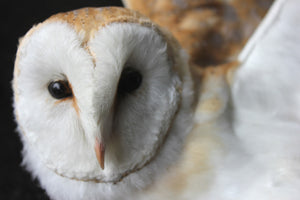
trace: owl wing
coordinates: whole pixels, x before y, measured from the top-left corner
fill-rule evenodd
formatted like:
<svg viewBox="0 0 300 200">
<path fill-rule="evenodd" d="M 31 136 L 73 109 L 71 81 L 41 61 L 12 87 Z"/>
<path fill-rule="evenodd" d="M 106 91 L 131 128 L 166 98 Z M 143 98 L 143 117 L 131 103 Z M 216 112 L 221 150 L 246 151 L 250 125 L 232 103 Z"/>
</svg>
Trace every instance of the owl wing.
<svg viewBox="0 0 300 200">
<path fill-rule="evenodd" d="M 277 0 L 274 4 L 261 24 L 249 41 L 239 56 L 240 66 L 236 73 L 232 90 L 234 103 L 237 114 L 243 118 L 243 114 L 259 119 L 277 120 L 281 122 L 291 123 L 294 122 L 300 122 L 300 78 L 300 22 L 300 17 L 299 13 L 300 1 L 296 0 Z M 274 123 L 272 126 L 276 126 Z"/>
<path fill-rule="evenodd" d="M 187 50 L 191 58 L 190 63 L 194 66 L 199 67 L 214 66 L 226 63 L 230 61 L 234 60 L 267 11 L 273 0 L 256 1 L 250 0 L 242 0 L 244 1 L 234 0 L 230 1 L 224 0 L 212 0 L 214 1 L 201 0 L 123 0 L 126 7 L 140 12 L 162 27 L 168 29 L 179 42 L 183 48 Z"/>
<path fill-rule="evenodd" d="M 263 21 L 238 57 L 241 64 L 235 75 L 232 87 L 232 95 L 234 110 L 233 125 L 235 134 L 241 142 L 241 144 L 255 159 L 260 160 L 266 171 L 263 176 L 265 178 L 266 188 L 273 189 L 274 199 L 299 199 L 300 177 L 300 152 L 299 148 L 300 142 L 300 52 L 300 17 L 299 12 L 300 4 L 300 0 L 277 0 L 272 7 Z"/>
</svg>

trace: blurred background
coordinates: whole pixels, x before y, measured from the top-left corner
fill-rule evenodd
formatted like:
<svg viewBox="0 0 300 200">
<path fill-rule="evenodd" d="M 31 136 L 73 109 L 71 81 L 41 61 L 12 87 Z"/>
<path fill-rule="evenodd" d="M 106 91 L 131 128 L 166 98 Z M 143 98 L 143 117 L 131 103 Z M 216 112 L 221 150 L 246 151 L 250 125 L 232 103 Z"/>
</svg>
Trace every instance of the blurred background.
<svg viewBox="0 0 300 200">
<path fill-rule="evenodd" d="M 46 19 L 53 14 L 60 12 L 63 12 L 84 7 L 120 6 L 122 6 L 121 0 L 27 0 L 23 1 L 1 0 L 0 6 L 2 10 L 0 14 L 2 23 L 0 30 L 1 42 L 1 55 L 0 53 L 2 63 L 0 69 L 0 91 L 1 95 L 0 102 L 1 107 L 0 118 L 1 127 L 0 128 L 0 199 L 3 200 L 30 200 L 46 200 L 48 198 L 44 191 L 40 188 L 38 182 L 32 179 L 28 172 L 25 171 L 21 166 L 21 151 L 22 147 L 18 135 L 15 130 L 16 126 L 13 115 L 12 104 L 12 96 L 11 83 L 14 63 L 18 42 L 18 38 L 22 36 L 34 25 Z"/>
</svg>

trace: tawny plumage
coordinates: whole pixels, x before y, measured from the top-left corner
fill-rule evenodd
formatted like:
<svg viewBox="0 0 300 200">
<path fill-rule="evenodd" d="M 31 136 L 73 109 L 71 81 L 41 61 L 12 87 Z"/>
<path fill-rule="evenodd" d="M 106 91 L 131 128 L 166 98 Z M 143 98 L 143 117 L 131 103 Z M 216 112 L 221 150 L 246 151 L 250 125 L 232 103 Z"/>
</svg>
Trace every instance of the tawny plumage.
<svg viewBox="0 0 300 200">
<path fill-rule="evenodd" d="M 234 61 L 246 42 L 262 19 L 269 8 L 273 0 L 260 1 L 254 0 L 239 1 L 237 0 L 232 1 L 220 0 L 159 0 L 122 0 L 127 7 L 140 12 L 148 17 L 156 23 L 172 32 L 175 38 L 180 42 L 181 46 L 187 50 L 191 56 L 191 63 L 198 67 L 214 66 Z"/>
<path fill-rule="evenodd" d="M 298 35 L 300 22 L 297 9 L 300 5 L 298 0 L 277 0 L 268 11 L 269 1 L 243 1 L 185 1 L 177 0 L 147 1 L 135 1 L 125 0 L 126 6 L 140 12 L 124 8 L 85 8 L 55 15 L 34 27 L 21 39 L 16 58 L 13 84 L 15 116 L 23 145 L 24 164 L 52 199 L 105 200 L 126 199 L 223 200 L 283 200 L 297 200 L 300 195 L 299 127 L 300 117 L 299 91 L 300 59 L 299 50 L 300 39 Z M 248 42 L 244 45 L 266 12 L 266 16 Z"/>
</svg>

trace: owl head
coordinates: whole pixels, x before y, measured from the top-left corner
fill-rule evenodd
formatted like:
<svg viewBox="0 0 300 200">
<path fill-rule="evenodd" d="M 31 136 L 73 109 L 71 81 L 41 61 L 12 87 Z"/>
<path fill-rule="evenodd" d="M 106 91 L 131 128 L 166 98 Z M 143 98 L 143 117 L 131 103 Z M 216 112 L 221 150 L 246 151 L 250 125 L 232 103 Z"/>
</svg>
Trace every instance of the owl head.
<svg viewBox="0 0 300 200">
<path fill-rule="evenodd" d="M 62 199 L 65 192 L 72 191 L 75 197 L 92 195 L 113 196 L 121 195 L 125 192 L 145 187 L 154 181 L 175 162 L 179 162 L 182 141 L 189 130 L 193 115 L 191 109 L 193 100 L 191 80 L 186 56 L 172 36 L 138 13 L 125 9 L 113 8 L 86 8 L 55 15 L 34 27 L 21 39 L 16 58 L 13 83 L 15 115 L 24 146 L 23 153 L 25 166 L 40 180 L 41 184 L 53 198 Z M 73 191 L 80 191 L 80 195 Z"/>
</svg>

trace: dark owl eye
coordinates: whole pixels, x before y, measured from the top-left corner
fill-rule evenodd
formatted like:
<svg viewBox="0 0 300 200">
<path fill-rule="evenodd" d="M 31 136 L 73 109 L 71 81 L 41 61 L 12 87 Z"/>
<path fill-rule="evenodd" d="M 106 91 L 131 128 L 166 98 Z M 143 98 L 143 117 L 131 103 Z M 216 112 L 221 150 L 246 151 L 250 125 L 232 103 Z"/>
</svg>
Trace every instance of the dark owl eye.
<svg viewBox="0 0 300 200">
<path fill-rule="evenodd" d="M 72 91 L 70 87 L 68 82 L 66 81 L 58 80 L 60 81 L 54 81 L 49 84 L 48 87 L 49 92 L 54 98 L 59 99 L 60 99 L 72 96 Z"/>
<path fill-rule="evenodd" d="M 131 93 L 132 92 L 139 88 L 142 82 L 142 77 L 141 73 L 137 70 L 133 68 L 129 67 L 126 67 L 122 72 L 121 77 L 119 81 L 118 88 L 118 93 L 121 94 Z"/>
</svg>

